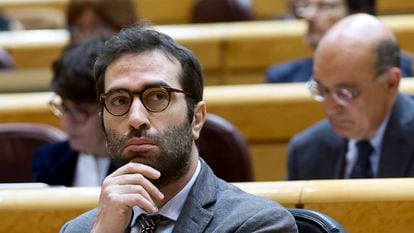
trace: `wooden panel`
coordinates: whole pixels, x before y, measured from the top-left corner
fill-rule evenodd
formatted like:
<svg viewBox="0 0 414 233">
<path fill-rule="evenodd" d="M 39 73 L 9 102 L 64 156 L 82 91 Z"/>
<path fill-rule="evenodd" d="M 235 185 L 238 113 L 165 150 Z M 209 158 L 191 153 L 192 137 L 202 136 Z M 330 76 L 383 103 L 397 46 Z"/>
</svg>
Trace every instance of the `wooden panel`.
<svg viewBox="0 0 414 233">
<path fill-rule="evenodd" d="M 286 3 L 287 0 L 251 0 L 252 2 L 252 8 L 256 19 L 268 19 L 273 18 L 276 16 L 284 15 L 289 13 L 289 10 Z"/>
<path fill-rule="evenodd" d="M 233 123 L 247 139 L 252 155 L 254 175 L 257 181 L 283 180 L 286 172 L 286 146 L 292 136 L 298 133 L 324 117 L 323 111 L 319 103 L 315 102 L 309 95 L 303 82 L 297 84 L 263 85 L 247 85 L 212 87 L 205 87 L 205 100 L 207 104 L 207 111 L 221 116 Z M 48 110 L 47 103 L 52 93 L 40 93 L 0 94 L 0 123 L 15 122 L 31 122 L 48 124 L 60 128 L 59 120 Z M 400 88 L 403 92 L 414 95 L 414 79 L 403 79 Z"/>
<path fill-rule="evenodd" d="M 17 233 L 35 232 L 44 233 L 53 233 L 58 232 L 62 225 L 69 220 L 90 209 L 94 208 L 97 204 L 100 190 L 97 188 L 73 188 L 69 189 L 63 188 L 52 188 L 48 189 L 7 190 L 0 190 L 0 217 L 2 220 L 0 226 L 0 232 Z"/>
<path fill-rule="evenodd" d="M 383 202 L 406 201 L 410 202 L 414 201 L 414 178 L 387 178 L 385 179 L 350 179 L 342 180 L 339 186 L 337 180 L 315 180 L 307 182 L 303 189 L 301 197 L 301 202 L 306 204 L 321 203 L 349 203 L 372 202 Z"/>
<path fill-rule="evenodd" d="M 320 104 L 312 100 L 306 88 L 306 85 L 302 83 L 292 84 L 268 85 L 264 84 L 246 85 L 221 86 L 207 87 L 205 93 L 205 99 L 207 103 L 207 108 L 209 112 L 219 115 L 236 125 L 247 138 L 249 142 L 284 142 L 294 134 L 306 128 L 310 125 L 323 118 L 323 113 Z"/>
<path fill-rule="evenodd" d="M 49 110 L 48 106 L 48 102 L 51 97 L 51 93 L 47 92 L 43 93 L 36 93 L 14 94 L 0 94 L 0 123 L 27 122 L 39 123 L 48 124 L 56 127 L 61 128 L 59 121 Z"/>
<path fill-rule="evenodd" d="M 319 211 L 332 217 L 341 223 L 349 233 L 363 233 L 367 232 L 384 233 L 391 233 L 412 232 L 412 226 L 414 222 L 414 215 L 410 213 L 414 207 L 414 178 L 400 178 L 398 179 L 369 179 L 335 180 L 294 181 L 274 182 L 254 182 L 236 183 L 234 184 L 249 193 L 276 201 L 287 207 L 297 207 L 301 205 L 305 208 Z M 19 190 L 1 190 L 0 195 L 0 217 L 3 221 L 0 225 L 0 232 L 16 233 L 31 232 L 57 232 L 63 223 L 83 212 L 96 206 L 99 198 L 99 187 L 91 188 L 54 188 Z"/>
<path fill-rule="evenodd" d="M 141 18 L 146 18 L 155 24 L 166 24 L 189 23 L 191 19 L 191 13 L 195 0 L 135 0 L 135 7 L 138 14 Z M 67 5 L 69 0 L 0 0 L 0 8 L 8 11 L 12 11 L 15 9 L 30 8 L 43 7 L 56 9 L 62 12 L 62 18 L 66 11 Z M 274 16 L 286 14 L 288 11 L 286 4 L 285 5 L 286 0 L 251 0 L 252 4 L 252 9 L 256 19 L 260 20 L 273 18 Z M 405 0 L 377 0 L 378 14 L 414 13 L 414 2 Z"/>
<path fill-rule="evenodd" d="M 255 181 L 271 181 L 284 180 L 287 173 L 286 161 L 287 143 L 251 143 L 249 145 L 252 158 L 252 163 L 254 174 Z"/>
<path fill-rule="evenodd" d="M 134 0 L 136 12 L 140 18 L 147 19 L 154 24 L 169 24 L 190 23 L 190 16 L 194 1 L 192 0 L 181 0 L 177 1 L 165 0 Z M 12 13 L 13 11 L 25 8 L 25 9 L 42 8 L 50 8 L 61 11 L 62 17 L 65 17 L 67 6 L 69 0 L 0 0 L 0 8 Z"/>
<path fill-rule="evenodd" d="M 350 203 L 311 204 L 305 204 L 303 208 L 319 211 L 328 215 L 335 219 L 342 224 L 348 233 L 391 233 L 412 232 L 412 228 L 414 221 L 414 215 L 411 214 L 414 207 L 414 202 L 401 202 L 388 202 L 384 203 L 380 202 Z"/>
<path fill-rule="evenodd" d="M 312 52 L 304 45 L 303 38 L 307 25 L 302 21 L 292 21 L 286 22 L 274 21 L 268 22 L 259 21 L 257 22 L 229 23 L 157 26 L 154 28 L 169 35 L 193 51 L 199 58 L 205 70 L 207 84 L 236 84 L 263 83 L 265 70 L 270 65 L 301 57 L 310 56 Z M 0 47 L 9 50 L 16 62 L 18 68 L 49 68 L 68 41 L 68 33 L 64 30 L 34 30 L 30 31 L 0 32 Z M 414 15 L 402 15 L 382 17 L 383 22 L 395 32 L 400 42 L 402 49 L 414 53 Z"/>
<path fill-rule="evenodd" d="M 100 188 L 49 188 L 47 189 L 9 190 L 2 190 L 0 193 L 0 217 L 2 220 L 0 226 L 0 232 L 15 233 L 24 233 L 28 232 L 37 233 L 54 233 L 58 231 L 64 223 L 84 212 L 97 206 Z M 277 201 L 286 207 L 293 207 L 297 205 L 299 200 L 301 188 L 303 186 L 302 182 L 268 182 L 264 183 L 238 183 L 236 185 L 250 193 Z"/>
<path fill-rule="evenodd" d="M 0 217 L 2 220 L 0 226 L 0 232 L 7 233 L 54 233 L 59 232 L 59 230 L 63 225 L 66 222 L 78 216 L 84 212 L 88 210 L 88 209 L 81 208 L 76 210 L 12 210 L 4 211 L 0 210 Z"/>
<path fill-rule="evenodd" d="M 230 70 L 237 68 L 264 68 L 271 64 L 296 58 L 310 55 L 310 50 L 304 45 L 303 36 L 306 30 L 306 25 L 304 21 L 295 21 L 271 22 L 261 21 L 263 22 L 233 24 L 232 29 L 232 35 L 224 38 L 227 46 L 225 51 L 227 64 Z"/>
<path fill-rule="evenodd" d="M 0 0 L 0 8 L 9 11 L 15 9 L 27 8 L 42 7 L 51 8 L 62 11 L 62 13 L 66 12 L 67 6 L 69 0 Z"/>
<path fill-rule="evenodd" d="M 45 63 L 51 65 L 60 55 L 63 48 L 56 48 L 39 47 L 35 48 L 31 48 L 13 49 L 9 50 L 10 53 L 14 61 L 19 61 L 16 64 L 16 68 L 21 69 L 46 68 Z"/>
<path fill-rule="evenodd" d="M 50 68 L 52 63 L 59 55 L 67 43 L 69 36 L 66 30 L 32 30 L 28 31 L 20 31 L 0 32 L 0 46 L 8 51 L 11 55 L 18 69 L 46 68 Z"/>
<path fill-rule="evenodd" d="M 167 0 L 135 0 L 136 9 L 140 18 L 146 18 L 155 24 L 168 24 L 189 23 L 191 19 L 191 14 L 194 2 L 194 0 L 173 0 L 175 1 Z"/>
<path fill-rule="evenodd" d="M 255 182 L 233 183 L 237 186 L 243 190 L 254 195 L 255 195 L 276 201 L 286 207 L 293 207 L 297 206 L 300 202 L 300 197 L 303 186 L 306 184 L 306 181 L 291 181 L 287 182 Z"/>
<path fill-rule="evenodd" d="M 410 13 L 414 13 L 414 1 L 410 0 L 377 0 L 377 8 L 378 14 L 393 14 Z"/>
<path fill-rule="evenodd" d="M 337 220 L 344 226 L 349 233 L 361 233 L 365 232 L 388 233 L 411 232 L 414 221 L 414 215 L 410 214 L 414 206 L 414 179 L 355 179 L 351 180 L 342 180 L 310 181 L 305 184 L 301 196 L 301 203 L 304 204 L 304 208 L 315 210 L 325 213 Z"/>
<path fill-rule="evenodd" d="M 4 71 L 0 72 L 0 93 L 4 93 L 9 92 L 13 93 L 20 92 L 29 92 L 44 91 L 48 91 L 52 78 L 52 74 L 51 70 L 47 69 L 30 69 L 26 70 L 18 70 Z"/>
<path fill-rule="evenodd" d="M 273 17 L 288 14 L 289 10 L 286 4 L 286 0 L 252 0 L 252 5 L 256 18 L 261 19 L 269 19 Z M 414 1 L 410 0 L 376 0 L 377 10 L 377 14 L 380 15 L 391 14 L 414 13 Z"/>
</svg>

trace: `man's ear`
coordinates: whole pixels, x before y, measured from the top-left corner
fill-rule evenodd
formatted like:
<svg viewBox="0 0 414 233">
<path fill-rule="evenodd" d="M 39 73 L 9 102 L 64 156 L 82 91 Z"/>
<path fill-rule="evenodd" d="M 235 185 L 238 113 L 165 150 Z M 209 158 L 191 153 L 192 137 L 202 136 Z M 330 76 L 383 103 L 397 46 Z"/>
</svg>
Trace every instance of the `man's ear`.
<svg viewBox="0 0 414 233">
<path fill-rule="evenodd" d="M 196 140 L 199 138 L 200 132 L 204 124 L 206 116 L 206 106 L 204 101 L 199 101 L 201 102 L 198 102 L 194 109 L 194 113 L 192 127 L 192 135 L 194 140 Z"/>
<path fill-rule="evenodd" d="M 396 95 L 397 91 L 398 93 L 399 84 L 401 77 L 401 70 L 395 66 L 388 71 L 389 72 L 389 76 L 387 80 L 388 90 L 389 88 L 389 93 L 392 95 Z"/>
</svg>

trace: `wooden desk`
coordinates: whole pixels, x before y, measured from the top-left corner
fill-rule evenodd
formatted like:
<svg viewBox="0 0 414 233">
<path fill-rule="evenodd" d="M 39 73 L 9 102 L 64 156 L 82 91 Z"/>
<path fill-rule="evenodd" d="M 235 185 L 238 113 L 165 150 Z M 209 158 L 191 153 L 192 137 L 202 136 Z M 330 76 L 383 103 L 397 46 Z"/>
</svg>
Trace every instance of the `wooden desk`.
<svg viewBox="0 0 414 233">
<path fill-rule="evenodd" d="M 195 0 L 177 0 L 173 1 L 169 0 L 134 0 L 135 5 L 135 9 L 139 17 L 148 19 L 155 24 L 183 24 L 190 23 L 191 20 L 192 10 Z M 6 11 L 12 12 L 13 10 L 25 8 L 33 9 L 36 8 L 50 8 L 60 12 L 63 19 L 65 17 L 67 6 L 69 0 L 0 0 L 0 8 Z M 289 13 L 284 0 L 251 0 L 253 14 L 257 20 L 266 20 L 278 16 Z M 378 15 L 389 14 L 414 13 L 414 2 L 403 0 L 377 0 L 377 7 Z"/>
<path fill-rule="evenodd" d="M 135 10 L 140 18 L 148 19 L 155 24 L 170 24 L 189 23 L 192 9 L 194 2 L 193 0 L 179 0 L 175 1 L 167 0 L 134 0 Z M 21 9 L 50 8 L 55 10 L 60 13 L 62 18 L 66 18 L 66 11 L 69 0 L 0 0 L 0 8 L 8 12 L 12 12 Z"/>
<path fill-rule="evenodd" d="M 51 188 L 49 189 L 6 190 L 0 190 L 0 217 L 2 220 L 0 226 L 0 232 L 9 233 L 25 233 L 29 232 L 36 233 L 57 233 L 64 223 L 88 210 L 96 207 L 98 201 L 100 188 Z"/>
<path fill-rule="evenodd" d="M 336 180 L 314 181 L 310 181 L 305 184 L 301 193 L 301 203 L 305 209 L 310 209 L 322 212 L 332 217 L 340 222 L 349 233 L 373 232 L 378 233 L 388 233 L 411 232 L 414 220 L 414 216 L 411 211 L 414 207 L 414 179 L 409 178 L 405 179 L 376 179 L 366 180 L 362 179 L 348 180 L 343 180 L 339 182 Z"/>
<path fill-rule="evenodd" d="M 253 4 L 252 6 L 256 19 L 267 19 L 285 14 L 289 11 L 286 4 L 285 5 L 285 0 L 252 0 Z M 414 13 L 414 2 L 405 0 L 376 0 L 377 10 L 377 15 L 398 14 L 407 14 Z"/>
<path fill-rule="evenodd" d="M 2 221 L 0 225 L 0 232 L 15 233 L 25 233 L 29 232 L 36 233 L 54 233 L 58 232 L 62 225 L 69 220 L 88 210 L 96 207 L 98 202 L 100 189 L 96 187 L 90 188 L 59 188 L 39 189 L 17 190 L 0 190 L 0 217 Z M 287 207 L 294 207 L 299 201 L 302 182 L 270 182 L 268 183 L 249 183 L 237 184 L 243 189 L 254 194 L 268 198 L 278 202 Z"/>
<path fill-rule="evenodd" d="M 192 50 L 198 57 L 203 65 L 206 76 L 206 85 L 263 83 L 265 69 L 270 65 L 301 57 L 310 56 L 311 52 L 303 43 L 303 37 L 306 30 L 306 24 L 302 21 L 289 21 L 285 22 L 275 21 L 258 21 L 260 22 L 228 23 L 185 25 L 172 25 L 156 26 L 155 28 L 170 35 L 180 43 Z M 19 69 L 41 68 L 45 69 L 50 67 L 52 62 L 59 54 L 68 41 L 68 33 L 63 30 L 38 30 L 36 31 L 27 31 L 5 32 L 0 33 L 0 46 L 10 51 Z M 380 19 L 395 32 L 403 49 L 414 53 L 414 15 L 405 15 L 401 16 L 385 16 Z"/>
<path fill-rule="evenodd" d="M 31 92 L 38 92 L 51 90 L 49 89 L 53 74 L 51 70 L 44 68 L 46 69 L 24 69 L 20 70 L 4 71 L 0 72 L 0 93 L 8 93 Z"/>
<path fill-rule="evenodd" d="M 278 180 L 283 180 L 286 173 L 286 154 L 287 144 L 291 137 L 323 118 L 324 114 L 320 104 L 312 99 L 303 83 L 292 84 L 270 85 L 271 84 L 206 87 L 204 98 L 207 104 L 207 111 L 221 116 L 233 123 L 245 136 L 249 144 L 252 155 L 252 159 L 255 179 L 259 181 Z M 32 122 L 49 124 L 60 128 L 58 119 L 53 116 L 48 109 L 47 103 L 52 93 L 39 93 L 0 94 L 0 123 L 7 122 Z M 414 95 L 414 79 L 404 79 L 400 88 L 402 92 Z"/>
<path fill-rule="evenodd" d="M 315 210 L 327 214 L 342 224 L 349 233 L 373 232 L 378 233 L 392 233 L 411 232 L 413 221 L 412 209 L 414 208 L 414 178 L 402 178 L 398 179 L 370 179 L 336 180 L 289 181 L 273 182 L 258 182 L 236 183 L 234 184 L 249 193 L 276 201 L 287 207 L 296 207 Z M 19 190 L 0 190 L 0 217 L 3 221 L 0 225 L 0 232 L 15 233 L 24 233 L 28 232 L 37 233 L 56 233 L 64 223 L 84 212 L 97 206 L 100 189 L 96 187 L 88 188 L 50 188 Z"/>
</svg>

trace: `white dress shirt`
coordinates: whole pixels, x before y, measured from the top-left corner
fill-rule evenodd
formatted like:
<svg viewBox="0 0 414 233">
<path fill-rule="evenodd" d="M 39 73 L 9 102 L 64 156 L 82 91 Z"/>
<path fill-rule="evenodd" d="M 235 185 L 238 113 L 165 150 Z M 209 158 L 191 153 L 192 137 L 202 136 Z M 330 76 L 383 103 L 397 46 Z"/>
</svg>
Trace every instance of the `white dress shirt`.
<svg viewBox="0 0 414 233">
<path fill-rule="evenodd" d="M 81 187 L 90 186 L 101 186 L 104 179 L 107 175 L 108 170 L 111 163 L 111 157 L 97 157 L 89 154 L 83 153 L 79 153 L 79 156 L 77 162 L 75 171 L 74 178 L 73 186 Z"/>
<path fill-rule="evenodd" d="M 382 142 L 386 127 L 388 123 L 389 119 L 389 114 L 381 124 L 374 136 L 369 140 L 370 143 L 373 148 L 373 152 L 370 156 L 370 160 L 371 170 L 374 178 L 377 176 L 381 151 Z M 357 141 L 352 139 L 348 140 L 348 147 L 346 155 L 346 159 L 345 178 L 349 178 L 353 168 L 357 160 L 358 154 L 357 146 L 356 145 Z"/>
</svg>

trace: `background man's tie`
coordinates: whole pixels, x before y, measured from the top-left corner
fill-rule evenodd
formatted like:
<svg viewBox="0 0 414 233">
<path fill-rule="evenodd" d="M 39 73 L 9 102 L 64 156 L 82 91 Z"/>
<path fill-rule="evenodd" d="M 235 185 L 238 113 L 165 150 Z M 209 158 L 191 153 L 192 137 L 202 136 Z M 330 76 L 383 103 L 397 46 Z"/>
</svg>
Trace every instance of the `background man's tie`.
<svg viewBox="0 0 414 233">
<path fill-rule="evenodd" d="M 357 144 L 358 153 L 358 157 L 350 175 L 350 178 L 373 178 L 373 175 L 371 167 L 370 156 L 372 153 L 374 148 L 371 145 L 369 141 L 365 140 L 366 141 L 359 141 Z"/>
</svg>

